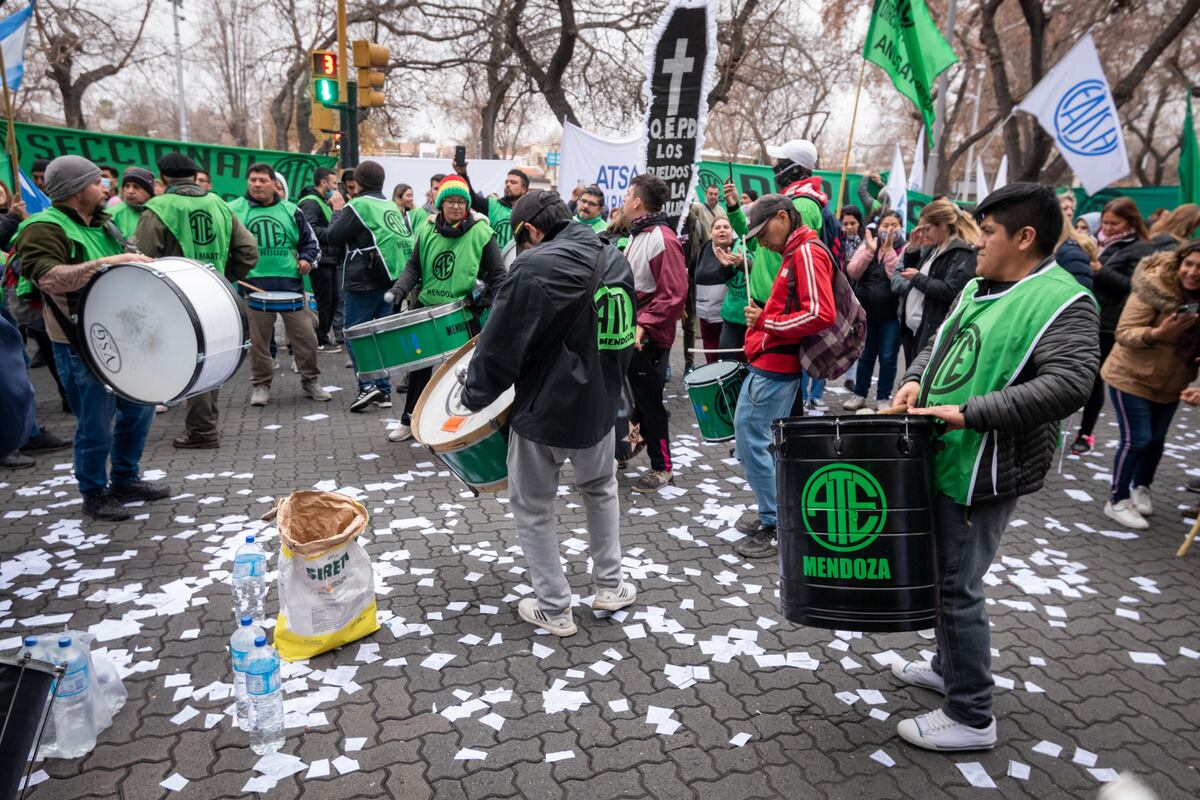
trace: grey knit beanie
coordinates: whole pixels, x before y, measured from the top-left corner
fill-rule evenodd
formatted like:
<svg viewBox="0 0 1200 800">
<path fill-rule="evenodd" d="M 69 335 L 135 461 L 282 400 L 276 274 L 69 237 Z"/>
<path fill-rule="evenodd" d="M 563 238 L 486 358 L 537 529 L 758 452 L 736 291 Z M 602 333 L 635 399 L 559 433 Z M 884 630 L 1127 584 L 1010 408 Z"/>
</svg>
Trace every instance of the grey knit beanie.
<svg viewBox="0 0 1200 800">
<path fill-rule="evenodd" d="M 75 195 L 102 176 L 100 169 L 90 161 L 77 155 L 63 155 L 54 159 L 46 168 L 44 190 L 52 202 L 59 202 Z"/>
</svg>

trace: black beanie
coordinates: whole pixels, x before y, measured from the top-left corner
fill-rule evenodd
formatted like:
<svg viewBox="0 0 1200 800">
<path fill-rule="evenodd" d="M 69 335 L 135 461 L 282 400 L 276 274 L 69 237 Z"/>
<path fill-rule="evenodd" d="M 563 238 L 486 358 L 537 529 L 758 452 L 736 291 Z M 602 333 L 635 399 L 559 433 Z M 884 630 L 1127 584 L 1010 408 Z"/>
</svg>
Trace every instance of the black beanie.
<svg viewBox="0 0 1200 800">
<path fill-rule="evenodd" d="M 199 166 L 189 157 L 176 151 L 168 153 L 158 160 L 157 165 L 161 176 L 169 178 L 185 178 L 195 176 L 200 170 Z"/>
<path fill-rule="evenodd" d="M 367 160 L 361 162 L 355 167 L 353 177 L 361 192 L 382 191 L 385 178 L 384 168 L 377 162 Z"/>
</svg>

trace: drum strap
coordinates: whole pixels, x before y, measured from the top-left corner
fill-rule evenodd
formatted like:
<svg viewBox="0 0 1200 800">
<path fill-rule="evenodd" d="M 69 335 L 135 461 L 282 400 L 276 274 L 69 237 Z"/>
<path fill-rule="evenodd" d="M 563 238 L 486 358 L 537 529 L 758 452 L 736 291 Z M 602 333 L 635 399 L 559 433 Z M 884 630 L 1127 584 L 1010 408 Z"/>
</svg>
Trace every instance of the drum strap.
<svg viewBox="0 0 1200 800">
<path fill-rule="evenodd" d="M 547 374 L 557 353 L 556 343 L 564 339 L 584 315 L 585 310 L 591 306 L 600 282 L 607 250 L 610 245 L 602 243 L 594 266 L 586 292 L 556 317 L 553 326 L 543 340 L 544 343 L 540 351 L 529 359 L 529 366 L 535 368 L 538 374 L 543 376 Z M 528 370 L 523 368 L 522 373 L 528 374 Z"/>
</svg>

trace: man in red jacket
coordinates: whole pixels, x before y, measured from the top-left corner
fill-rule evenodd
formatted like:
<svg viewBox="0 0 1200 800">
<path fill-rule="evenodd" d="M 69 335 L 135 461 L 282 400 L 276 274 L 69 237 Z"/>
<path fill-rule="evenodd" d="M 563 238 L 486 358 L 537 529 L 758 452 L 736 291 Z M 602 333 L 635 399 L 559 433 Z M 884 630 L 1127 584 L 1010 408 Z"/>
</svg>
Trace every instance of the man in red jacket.
<svg viewBox="0 0 1200 800">
<path fill-rule="evenodd" d="M 790 415 L 802 375 L 800 359 L 801 340 L 834 324 L 836 316 L 833 288 L 834 265 L 827 249 L 821 244 L 819 236 L 803 223 L 791 200 L 780 194 L 768 194 L 755 201 L 749 212 L 747 239 L 757 237 L 760 246 L 782 254 L 782 263 L 764 308 L 760 309 L 751 302 L 745 309 L 747 327 L 745 351 L 750 365 L 748 379 L 743 383 L 734 418 L 736 452 L 757 502 L 760 525 L 735 547 L 744 558 L 768 558 L 777 555 L 776 532 L 777 511 L 775 463 L 769 449 L 772 420 Z"/>
<path fill-rule="evenodd" d="M 672 481 L 672 468 L 669 449 L 668 419 L 663 400 L 664 368 L 675 337 L 677 324 L 688 293 L 688 274 L 682 245 L 661 210 L 668 200 L 668 187 L 662 179 L 647 172 L 632 178 L 624 199 L 623 211 L 630 224 L 630 241 L 624 253 L 633 271 L 636 300 L 635 350 L 628 371 L 628 378 L 642 437 L 647 445 L 651 467 L 633 486 L 634 492 L 653 493 Z"/>
</svg>

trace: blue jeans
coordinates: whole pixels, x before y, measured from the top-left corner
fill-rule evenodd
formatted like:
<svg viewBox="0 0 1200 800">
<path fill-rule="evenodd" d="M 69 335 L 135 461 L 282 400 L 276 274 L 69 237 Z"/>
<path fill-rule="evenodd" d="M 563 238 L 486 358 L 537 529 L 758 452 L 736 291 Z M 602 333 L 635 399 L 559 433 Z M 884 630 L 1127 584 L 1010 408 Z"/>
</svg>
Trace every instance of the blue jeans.
<svg viewBox="0 0 1200 800">
<path fill-rule="evenodd" d="M 155 416 L 154 406 L 135 403 L 118 397 L 107 389 L 90 371 L 84 363 L 67 345 L 55 342 L 53 346 L 54 357 L 71 406 L 78 418 L 74 442 L 74 468 L 80 491 L 85 496 L 103 492 L 110 484 L 108 463 L 111 456 L 111 485 L 116 486 L 128 485 L 140 479 L 139 463 L 147 437 Z"/>
<path fill-rule="evenodd" d="M 1164 443 L 1179 402 L 1157 403 L 1110 387 L 1109 392 L 1120 431 L 1120 441 L 1113 470 L 1113 479 L 1109 499 L 1115 504 L 1130 497 L 1131 487 L 1147 487 L 1151 485 L 1163 453 Z"/>
<path fill-rule="evenodd" d="M 776 467 L 773 453 L 768 449 L 772 439 L 771 427 L 773 420 L 790 415 L 795 398 L 801 382 L 800 378 L 790 376 L 780 380 L 766 377 L 763 372 L 752 368 L 741 389 L 734 419 L 736 456 L 742 463 L 746 479 L 755 495 L 758 506 L 759 518 L 764 528 L 775 528 L 777 520 Z"/>
<path fill-rule="evenodd" d="M 860 397 L 867 397 L 876 359 L 879 361 L 879 378 L 876 393 L 876 400 L 885 400 L 891 397 L 895 382 L 900 344 L 900 323 L 896 317 L 881 321 L 868 320 L 865 346 L 858 363 L 855 379 L 854 393 Z"/>
<path fill-rule="evenodd" d="M 804 372 L 801 377 L 800 392 L 803 400 L 807 402 L 809 400 L 822 400 L 827 380 L 823 379 L 816 379 Z"/>
<path fill-rule="evenodd" d="M 392 304 L 384 299 L 387 290 L 381 289 L 373 291 L 348 291 L 344 293 L 344 328 L 349 328 L 368 321 L 391 315 L 393 311 Z M 359 390 L 363 391 L 375 386 L 387 394 L 391 395 L 391 383 L 387 376 L 373 380 L 364 380 L 360 378 L 358 382 Z M 353 363 L 354 358 L 352 349 L 346 346 Z"/>
</svg>

